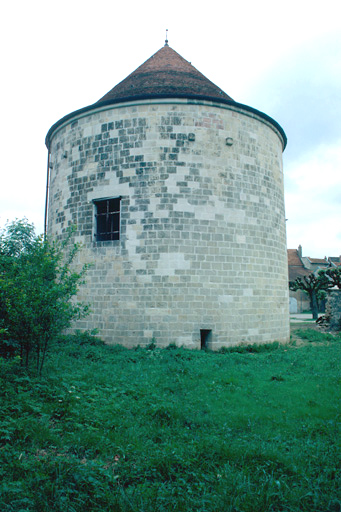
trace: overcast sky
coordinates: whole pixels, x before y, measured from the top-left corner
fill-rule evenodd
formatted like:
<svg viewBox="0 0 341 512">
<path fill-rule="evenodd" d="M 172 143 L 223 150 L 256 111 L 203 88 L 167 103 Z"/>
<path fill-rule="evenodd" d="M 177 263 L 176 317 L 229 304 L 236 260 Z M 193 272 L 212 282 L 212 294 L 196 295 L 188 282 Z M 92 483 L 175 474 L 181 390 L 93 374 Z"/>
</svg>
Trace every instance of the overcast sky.
<svg viewBox="0 0 341 512">
<path fill-rule="evenodd" d="M 47 0 L 13 0 L 2 2 L 0 9 L 0 34 L 2 79 L 0 83 L 2 105 L 0 126 L 1 158 L 0 223 L 25 216 L 35 224 L 38 232 L 43 231 L 47 152 L 44 142 L 49 127 L 66 114 L 95 102 L 163 46 L 167 27 L 169 45 L 235 100 L 261 110 L 275 119 L 284 129 L 288 138 L 288 146 L 284 153 L 284 168 L 288 248 L 303 247 L 303 255 L 317 257 L 341 255 L 341 17 L 339 13 L 339 1 L 289 0 L 283 3 L 270 0 L 228 2 L 212 0 L 204 3 L 188 0 L 166 2 L 133 0 L 125 3 L 114 0 L 61 0 L 54 2 Z"/>
</svg>

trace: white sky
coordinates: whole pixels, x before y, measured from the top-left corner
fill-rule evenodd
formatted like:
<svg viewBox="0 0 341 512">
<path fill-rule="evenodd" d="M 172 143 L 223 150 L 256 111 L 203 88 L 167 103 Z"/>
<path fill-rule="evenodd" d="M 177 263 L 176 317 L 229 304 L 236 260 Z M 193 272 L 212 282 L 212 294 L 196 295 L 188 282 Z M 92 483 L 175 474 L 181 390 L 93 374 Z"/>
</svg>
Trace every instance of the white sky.
<svg viewBox="0 0 341 512">
<path fill-rule="evenodd" d="M 6 0 L 0 6 L 0 34 L 2 79 L 0 85 L 2 103 L 0 129 L 1 153 L 0 222 L 26 216 L 42 233 L 44 212 L 47 151 L 43 142 L 49 127 L 66 114 L 95 102 L 164 45 L 166 27 L 170 46 L 234 99 L 258 109 L 273 117 L 284 129 L 288 137 L 288 144 L 284 157 L 288 248 L 297 248 L 301 243 L 304 256 L 320 257 L 341 255 L 341 17 L 339 13 L 339 0 L 327 0 L 323 3 L 312 0 L 288 0 L 284 2 L 270 0 L 226 2 L 213 0 L 207 3 L 190 0 L 118 2 L 114 0 L 60 0 L 56 3 L 49 0 Z"/>
</svg>

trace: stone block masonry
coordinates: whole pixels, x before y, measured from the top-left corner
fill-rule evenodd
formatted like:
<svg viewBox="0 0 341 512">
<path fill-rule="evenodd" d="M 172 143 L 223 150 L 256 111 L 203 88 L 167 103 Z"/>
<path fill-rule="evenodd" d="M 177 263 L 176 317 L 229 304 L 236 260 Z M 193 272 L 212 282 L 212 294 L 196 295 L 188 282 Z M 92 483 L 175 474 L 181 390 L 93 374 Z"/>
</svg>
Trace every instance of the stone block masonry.
<svg viewBox="0 0 341 512">
<path fill-rule="evenodd" d="M 66 122 L 51 136 L 51 171 L 48 232 L 51 237 L 62 238 L 69 225 L 77 225 L 77 240 L 82 242 L 81 262 L 93 263 L 85 284 L 78 297 L 91 303 L 92 314 L 75 327 L 97 329 L 105 341 L 130 346 L 149 344 L 152 338 L 160 345 L 176 344 L 196 348 L 202 347 L 204 332 L 209 347 L 215 349 L 237 343 L 260 343 L 289 340 L 288 289 L 281 137 L 273 125 L 262 118 L 234 106 L 191 100 L 151 100 L 104 107 Z M 95 200 L 119 197 L 120 201 L 119 240 L 96 242 Z"/>
</svg>

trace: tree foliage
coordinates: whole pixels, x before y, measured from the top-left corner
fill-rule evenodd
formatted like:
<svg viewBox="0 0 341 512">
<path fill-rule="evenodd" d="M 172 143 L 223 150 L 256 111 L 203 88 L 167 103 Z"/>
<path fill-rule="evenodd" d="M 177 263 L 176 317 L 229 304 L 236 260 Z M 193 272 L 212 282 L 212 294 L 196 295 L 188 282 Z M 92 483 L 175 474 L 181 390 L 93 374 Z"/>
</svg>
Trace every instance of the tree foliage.
<svg viewBox="0 0 341 512">
<path fill-rule="evenodd" d="M 79 286 L 83 281 L 87 266 L 83 266 L 79 271 L 75 271 L 73 263 L 79 249 L 79 245 L 71 243 L 72 232 L 63 243 L 52 242 L 34 234 L 34 226 L 24 219 L 8 223 L 0 234 L 0 351 L 20 355 L 22 364 L 28 367 L 34 362 L 38 375 L 42 371 L 47 351 L 51 341 L 66 328 L 70 326 L 72 320 L 87 315 L 88 306 L 74 300 Z"/>
<path fill-rule="evenodd" d="M 323 271 L 330 281 L 330 287 L 334 287 L 335 286 L 340 289 L 341 289 L 341 267 L 337 267 L 335 268 L 328 268 L 327 270 Z"/>
<path fill-rule="evenodd" d="M 331 283 L 330 279 L 326 276 L 325 272 L 320 272 L 317 276 L 312 273 L 307 276 L 299 277 L 294 281 L 289 284 L 289 288 L 294 291 L 302 290 L 308 294 L 309 296 L 312 310 L 313 318 L 317 320 L 318 314 L 318 298 L 321 293 L 331 287 Z"/>
</svg>

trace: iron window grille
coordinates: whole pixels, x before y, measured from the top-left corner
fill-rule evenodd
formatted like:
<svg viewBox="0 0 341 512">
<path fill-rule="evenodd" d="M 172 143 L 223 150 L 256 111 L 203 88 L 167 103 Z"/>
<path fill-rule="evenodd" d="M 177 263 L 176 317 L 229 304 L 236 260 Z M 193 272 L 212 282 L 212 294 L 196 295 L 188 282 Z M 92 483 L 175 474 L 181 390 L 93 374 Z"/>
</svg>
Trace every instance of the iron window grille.
<svg viewBox="0 0 341 512">
<path fill-rule="evenodd" d="M 100 241 L 119 240 L 120 236 L 120 205 L 121 197 L 108 199 L 98 200 L 94 201 L 95 207 L 96 230 L 95 235 L 96 241 Z"/>
</svg>

